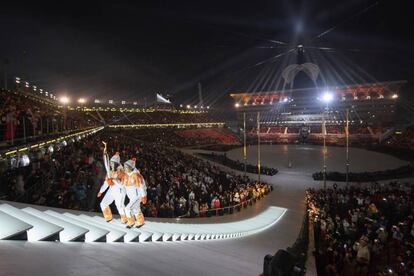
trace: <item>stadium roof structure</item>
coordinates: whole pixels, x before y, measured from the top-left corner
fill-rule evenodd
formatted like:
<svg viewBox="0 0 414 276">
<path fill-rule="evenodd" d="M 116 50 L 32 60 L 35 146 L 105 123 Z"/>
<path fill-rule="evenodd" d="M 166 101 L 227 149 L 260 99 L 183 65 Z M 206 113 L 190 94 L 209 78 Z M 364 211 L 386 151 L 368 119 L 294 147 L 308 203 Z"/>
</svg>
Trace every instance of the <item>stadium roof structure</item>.
<svg viewBox="0 0 414 276">
<path fill-rule="evenodd" d="M 279 102 L 286 101 L 293 98 L 306 98 L 310 96 L 315 97 L 315 93 L 319 93 L 325 91 L 329 91 L 342 100 L 360 100 L 379 99 L 392 98 L 398 96 L 401 88 L 408 81 L 402 80 L 392 81 L 358 84 L 338 86 L 317 87 L 294 89 L 290 89 L 271 91 L 254 92 L 230 93 L 230 95 L 238 104 L 246 106 L 247 105 L 262 105 L 271 104 L 275 102 Z M 313 95 L 309 95 L 310 92 Z"/>
</svg>

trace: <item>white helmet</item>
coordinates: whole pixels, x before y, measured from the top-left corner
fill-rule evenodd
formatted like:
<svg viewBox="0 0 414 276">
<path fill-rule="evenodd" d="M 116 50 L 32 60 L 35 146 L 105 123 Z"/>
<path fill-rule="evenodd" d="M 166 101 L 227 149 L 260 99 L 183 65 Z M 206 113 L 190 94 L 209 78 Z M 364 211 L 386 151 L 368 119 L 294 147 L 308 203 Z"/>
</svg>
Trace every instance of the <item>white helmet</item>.
<svg viewBox="0 0 414 276">
<path fill-rule="evenodd" d="M 113 162 L 118 164 L 122 163 L 120 161 L 120 157 L 119 152 L 117 152 L 111 157 L 110 162 Z"/>
<path fill-rule="evenodd" d="M 134 158 L 132 159 L 131 159 L 125 162 L 124 165 L 126 167 L 128 167 L 131 171 L 135 169 L 136 163 L 136 159 Z"/>
</svg>

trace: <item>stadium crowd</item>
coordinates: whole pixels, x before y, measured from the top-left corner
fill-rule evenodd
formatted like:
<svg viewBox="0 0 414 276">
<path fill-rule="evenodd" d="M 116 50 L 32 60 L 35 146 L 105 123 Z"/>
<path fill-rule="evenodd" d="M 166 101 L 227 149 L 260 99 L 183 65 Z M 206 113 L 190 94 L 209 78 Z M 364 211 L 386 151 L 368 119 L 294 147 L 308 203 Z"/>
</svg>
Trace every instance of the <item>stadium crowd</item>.
<svg viewBox="0 0 414 276">
<path fill-rule="evenodd" d="M 1 185 L 1 198 L 10 200 L 62 208 L 81 210 L 99 210 L 96 199 L 96 195 L 105 176 L 102 160 L 101 140 L 106 141 L 113 154 L 117 150 L 124 161 L 132 157 L 138 157 L 137 166 L 146 180 L 148 197 L 148 202 L 144 208 L 144 215 L 158 217 L 197 216 L 205 216 L 212 213 L 206 210 L 226 207 L 260 198 L 271 189 L 270 185 L 263 183 L 259 184 L 249 178 L 221 170 L 216 166 L 197 158 L 155 143 L 143 142 L 120 135 L 118 129 L 116 133 L 104 132 L 68 144 L 56 146 L 53 152 L 44 149 L 31 154 L 29 166 L 9 170 L 5 169 L 5 163 L 0 168 L 2 172 L 0 182 L 7 185 Z"/>
<path fill-rule="evenodd" d="M 189 112 L 178 110 L 151 110 L 144 112 L 131 112 L 126 110 L 122 112 L 118 111 L 104 111 L 100 112 L 100 117 L 108 124 L 156 124 L 179 123 L 211 123 L 218 122 L 218 120 L 213 118 L 209 112 Z"/>
<path fill-rule="evenodd" d="M 228 129 L 223 127 L 203 128 L 187 128 L 183 129 L 170 127 L 170 128 L 148 128 L 125 130 L 128 135 L 147 142 L 156 142 L 161 145 L 180 147 L 196 147 L 208 145 L 239 145 L 240 141 L 238 137 Z"/>
<path fill-rule="evenodd" d="M 374 182 L 370 184 L 361 184 L 344 188 L 335 187 L 325 190 L 317 190 L 311 189 L 307 191 L 308 210 L 314 220 L 315 253 L 318 275 L 410 275 L 414 275 L 414 188 L 413 183 L 401 183 L 397 182 L 383 183 Z"/>
<path fill-rule="evenodd" d="M 65 131 L 79 129 L 94 126 L 97 122 L 84 113 L 73 111 L 67 111 L 62 108 L 59 108 L 57 104 L 53 104 L 49 101 L 29 94 L 17 93 L 5 90 L 0 90 L 0 140 L 9 144 L 16 144 L 26 142 L 36 136 L 60 133 Z"/>
</svg>

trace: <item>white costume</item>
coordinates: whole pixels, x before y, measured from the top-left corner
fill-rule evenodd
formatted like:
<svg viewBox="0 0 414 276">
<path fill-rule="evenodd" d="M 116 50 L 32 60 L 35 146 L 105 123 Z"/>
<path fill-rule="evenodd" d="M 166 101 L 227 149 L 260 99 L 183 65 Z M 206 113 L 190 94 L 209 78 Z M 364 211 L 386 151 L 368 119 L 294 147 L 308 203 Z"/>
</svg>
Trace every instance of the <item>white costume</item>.
<svg viewBox="0 0 414 276">
<path fill-rule="evenodd" d="M 110 166 L 110 162 L 120 164 L 120 159 L 119 154 L 115 154 L 110 161 L 107 154 L 104 154 L 104 163 L 107 173 L 105 181 L 101 187 L 99 193 L 103 193 L 109 188 L 101 202 L 100 206 L 106 220 L 107 221 L 112 221 L 112 214 L 109 206 L 115 201 L 116 207 L 123 223 L 126 223 L 125 208 L 124 204 L 125 196 L 125 188 L 123 187 L 121 179 L 122 175 L 119 175 L 120 172 L 111 170 Z M 119 165 L 118 169 L 123 166 Z"/>
<path fill-rule="evenodd" d="M 130 168 L 129 172 L 125 172 L 123 179 L 123 184 L 126 190 L 126 194 L 129 198 L 129 202 L 125 208 L 125 212 L 127 219 L 128 227 L 136 226 L 137 227 L 141 227 L 145 223 L 143 214 L 140 207 L 141 202 L 146 203 L 146 195 L 147 197 L 145 181 L 139 171 L 135 167 L 135 160 L 129 160 L 125 163 L 125 167 Z"/>
</svg>

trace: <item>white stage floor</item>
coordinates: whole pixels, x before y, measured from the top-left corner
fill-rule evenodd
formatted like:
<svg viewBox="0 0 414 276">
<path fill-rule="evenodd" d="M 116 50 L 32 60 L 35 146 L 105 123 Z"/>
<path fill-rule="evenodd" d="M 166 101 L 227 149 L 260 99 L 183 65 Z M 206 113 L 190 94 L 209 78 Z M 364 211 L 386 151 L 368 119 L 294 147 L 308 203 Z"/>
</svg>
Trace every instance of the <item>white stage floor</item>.
<svg viewBox="0 0 414 276">
<path fill-rule="evenodd" d="M 273 167 L 277 168 L 281 171 L 292 171 L 310 174 L 322 170 L 323 156 L 323 147 L 314 145 L 261 145 L 261 157 L 263 166 Z M 350 148 L 349 152 L 350 160 L 350 171 L 355 172 L 375 171 L 386 170 L 392 168 L 396 168 L 408 164 L 407 162 L 386 154 L 381 153 L 358 148 Z M 344 147 L 327 147 L 327 171 L 333 171 L 346 172 L 345 162 L 346 158 Z M 250 164 L 257 164 L 257 145 L 247 147 L 248 160 Z M 237 148 L 227 152 L 227 157 L 231 159 L 243 161 L 243 148 Z M 289 160 L 291 160 L 292 167 L 290 170 L 288 167 Z"/>
</svg>

